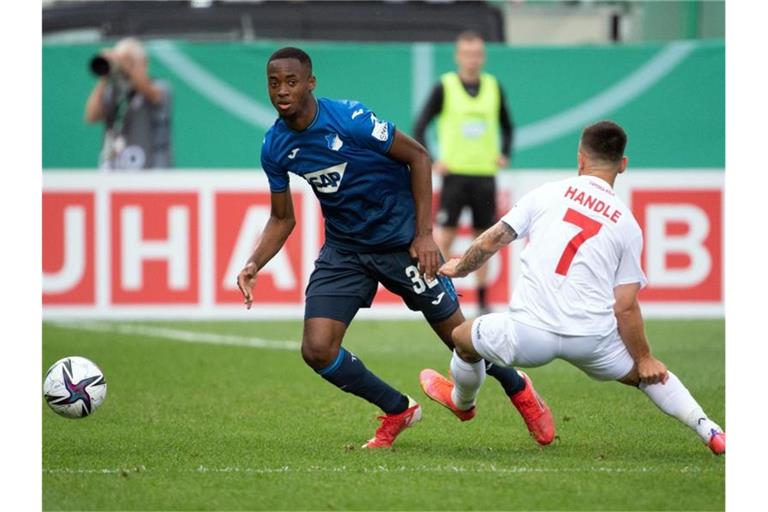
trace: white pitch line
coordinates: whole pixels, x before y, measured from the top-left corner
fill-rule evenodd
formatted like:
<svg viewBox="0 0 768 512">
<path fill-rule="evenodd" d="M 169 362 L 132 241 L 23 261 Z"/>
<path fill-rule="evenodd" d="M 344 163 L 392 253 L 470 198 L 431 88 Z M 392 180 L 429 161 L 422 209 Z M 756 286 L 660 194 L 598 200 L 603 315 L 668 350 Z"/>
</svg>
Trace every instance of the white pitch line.
<svg viewBox="0 0 768 512">
<path fill-rule="evenodd" d="M 171 341 L 257 348 L 294 351 L 298 351 L 301 345 L 299 341 L 289 340 L 271 340 L 253 337 L 193 331 L 132 323 L 125 323 L 86 321 L 45 321 L 46 324 L 61 328 L 90 332 L 113 333 L 127 335 L 152 337 Z M 428 343 L 412 345 L 405 348 L 401 347 L 397 348 L 384 344 L 378 344 L 366 345 L 363 349 L 365 353 L 371 352 L 380 353 L 400 353 L 433 352 L 432 345 Z"/>
<path fill-rule="evenodd" d="M 49 322 L 54 326 L 63 328 L 93 332 L 101 332 L 152 337 L 184 342 L 248 347 L 295 351 L 300 348 L 300 342 L 291 340 L 271 340 L 254 337 L 250 337 L 191 331 L 162 327 L 136 324 L 129 324 L 98 322 L 76 322 Z"/>
<path fill-rule="evenodd" d="M 686 473 L 723 472 L 721 467 L 705 468 L 685 466 L 680 468 L 669 469 L 656 467 L 643 467 L 627 468 L 598 466 L 563 468 L 555 468 L 520 466 L 500 467 L 493 465 L 470 467 L 451 465 L 425 466 L 395 466 L 379 465 L 370 467 L 324 466 L 293 467 L 289 466 L 253 468 L 233 466 L 209 468 L 201 465 L 196 468 L 178 469 L 153 469 L 142 466 L 131 468 L 78 469 L 74 468 L 42 468 L 44 474 L 106 474 L 151 472 L 168 473 L 234 473 L 257 474 L 302 473 L 370 473 L 374 474 L 385 473 L 476 473 L 488 474 L 541 473 L 668 473 Z"/>
</svg>

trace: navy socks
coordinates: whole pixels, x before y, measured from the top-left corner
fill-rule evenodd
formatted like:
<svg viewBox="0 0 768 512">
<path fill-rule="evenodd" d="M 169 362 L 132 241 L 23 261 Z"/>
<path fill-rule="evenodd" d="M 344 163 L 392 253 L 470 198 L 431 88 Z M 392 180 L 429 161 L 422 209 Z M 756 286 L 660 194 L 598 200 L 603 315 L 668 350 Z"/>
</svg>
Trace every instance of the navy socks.
<svg viewBox="0 0 768 512">
<path fill-rule="evenodd" d="M 346 392 L 351 393 L 364 399 L 377 406 L 387 414 L 398 414 L 406 410 L 408 406 L 408 398 L 384 382 L 369 370 L 365 366 L 358 357 L 342 348 L 340 348 L 338 355 L 334 361 L 326 367 L 316 371 L 326 380 Z"/>
<path fill-rule="evenodd" d="M 369 370 L 365 366 L 358 357 L 341 347 L 338 355 L 329 366 L 316 371 L 327 381 L 344 391 L 360 397 L 377 406 L 387 414 L 398 414 L 406 410 L 408 406 L 408 398 L 404 395 L 383 381 Z M 510 397 L 525 388 L 525 381 L 514 369 L 495 365 L 486 361 L 486 373 L 500 382 L 506 394 Z"/>
<path fill-rule="evenodd" d="M 509 368 L 496 365 L 485 360 L 486 370 L 486 374 L 491 376 L 500 382 L 506 394 L 510 397 L 525 388 L 525 381 L 514 368 Z"/>
</svg>

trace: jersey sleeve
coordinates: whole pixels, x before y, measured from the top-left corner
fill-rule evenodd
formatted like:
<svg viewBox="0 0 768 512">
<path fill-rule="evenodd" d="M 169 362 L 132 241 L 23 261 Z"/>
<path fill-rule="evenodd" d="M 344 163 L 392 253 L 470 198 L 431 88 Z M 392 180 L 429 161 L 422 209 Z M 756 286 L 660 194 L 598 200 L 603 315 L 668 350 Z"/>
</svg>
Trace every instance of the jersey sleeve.
<svg viewBox="0 0 768 512">
<path fill-rule="evenodd" d="M 615 276 L 614 287 L 627 284 L 639 283 L 642 289 L 647 285 L 647 279 L 641 265 L 641 257 L 643 245 L 642 235 L 638 234 L 625 246 Z"/>
<path fill-rule="evenodd" d="M 434 118 L 441 113 L 444 94 L 442 82 L 439 80 L 432 90 L 428 98 L 413 127 L 413 135 L 414 139 L 425 147 L 427 147 L 426 134 L 427 127 Z"/>
<path fill-rule="evenodd" d="M 394 139 L 395 125 L 388 121 L 380 119 L 369 109 L 359 102 L 350 102 L 347 115 L 349 116 L 346 125 L 348 130 L 348 134 L 357 145 L 377 152 L 383 154 L 387 154 L 391 146 Z"/>
<path fill-rule="evenodd" d="M 524 195 L 514 206 L 510 211 L 500 219 L 512 228 L 517 235 L 518 239 L 525 237 L 527 235 L 536 212 L 537 199 L 540 189 L 536 189 Z"/>
<path fill-rule="evenodd" d="M 261 165 L 267 176 L 271 193 L 275 193 L 279 192 L 283 192 L 288 189 L 289 183 L 289 179 L 287 171 L 283 169 L 272 161 L 269 155 L 268 145 L 265 139 L 265 142 L 262 147 L 261 156 Z"/>
</svg>

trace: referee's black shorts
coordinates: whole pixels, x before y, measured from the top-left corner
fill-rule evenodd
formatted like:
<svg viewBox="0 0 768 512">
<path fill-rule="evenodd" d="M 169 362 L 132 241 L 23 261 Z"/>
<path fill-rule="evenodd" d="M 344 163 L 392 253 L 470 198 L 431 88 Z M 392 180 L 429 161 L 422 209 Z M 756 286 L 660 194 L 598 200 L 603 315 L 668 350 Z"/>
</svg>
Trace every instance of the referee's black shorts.
<svg viewBox="0 0 768 512">
<path fill-rule="evenodd" d="M 475 176 L 448 174 L 444 176 L 440 200 L 440 206 L 436 220 L 438 225 L 453 228 L 457 227 L 458 221 L 463 208 L 468 206 L 471 210 L 473 228 L 477 230 L 484 230 L 496 223 L 496 185 L 494 176 Z"/>
</svg>

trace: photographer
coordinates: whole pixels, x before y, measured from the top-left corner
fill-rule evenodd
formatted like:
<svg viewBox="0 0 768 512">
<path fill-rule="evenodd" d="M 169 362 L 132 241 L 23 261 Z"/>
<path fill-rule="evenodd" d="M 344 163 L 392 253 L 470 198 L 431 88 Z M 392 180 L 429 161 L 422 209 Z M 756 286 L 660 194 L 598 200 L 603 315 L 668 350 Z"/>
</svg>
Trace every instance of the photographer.
<svg viewBox="0 0 768 512">
<path fill-rule="evenodd" d="M 91 71 L 100 78 L 87 100 L 85 107 L 85 120 L 90 123 L 103 121 L 105 125 L 104 141 L 99 160 L 99 167 L 104 170 L 136 170 L 173 167 L 171 143 L 171 92 L 168 82 L 152 79 L 147 75 L 148 62 L 145 50 L 139 41 L 133 38 L 126 38 L 119 41 L 114 48 L 105 50 L 90 61 Z"/>
</svg>

